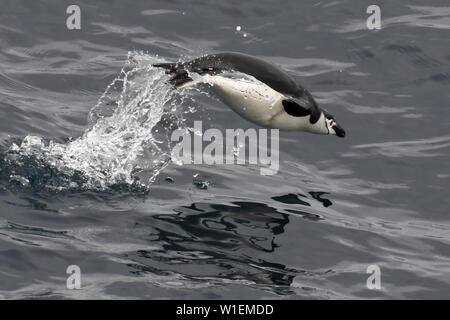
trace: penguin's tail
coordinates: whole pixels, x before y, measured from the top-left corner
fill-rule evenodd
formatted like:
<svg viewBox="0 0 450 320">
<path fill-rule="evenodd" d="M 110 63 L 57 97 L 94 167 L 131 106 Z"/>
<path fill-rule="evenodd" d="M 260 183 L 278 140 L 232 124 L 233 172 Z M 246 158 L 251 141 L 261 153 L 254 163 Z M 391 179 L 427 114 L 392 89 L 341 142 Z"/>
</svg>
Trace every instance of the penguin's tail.
<svg viewBox="0 0 450 320">
<path fill-rule="evenodd" d="M 184 69 L 183 65 L 176 63 L 157 63 L 159 64 L 155 64 L 151 65 L 154 67 L 167 69 L 166 70 L 166 74 L 170 74 L 171 76 L 169 82 L 173 85 L 178 88 L 183 88 L 191 85 L 187 85 L 194 80 L 189 76 L 188 72 Z"/>
<path fill-rule="evenodd" d="M 177 67 L 177 63 L 157 63 L 152 65 L 153 67 L 162 68 L 169 70 L 174 69 Z"/>
</svg>

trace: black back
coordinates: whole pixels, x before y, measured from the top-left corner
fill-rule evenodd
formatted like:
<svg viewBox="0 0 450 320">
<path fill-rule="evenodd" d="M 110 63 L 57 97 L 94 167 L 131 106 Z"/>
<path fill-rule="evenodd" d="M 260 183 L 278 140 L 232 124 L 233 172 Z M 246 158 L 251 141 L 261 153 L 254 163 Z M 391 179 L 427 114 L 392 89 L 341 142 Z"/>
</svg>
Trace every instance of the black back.
<svg viewBox="0 0 450 320">
<path fill-rule="evenodd" d="M 246 54 L 229 52 L 204 56 L 193 60 L 184 64 L 184 65 L 188 70 L 200 73 L 218 73 L 226 71 L 235 71 L 244 73 L 252 76 L 279 92 L 291 96 L 299 96 L 303 93 L 304 89 L 299 85 L 295 81 L 291 76 L 281 69 L 263 60 Z"/>
<path fill-rule="evenodd" d="M 171 74 L 175 75 L 174 80 L 184 84 L 186 76 L 182 79 L 177 75 L 182 69 L 201 74 L 216 74 L 234 71 L 244 73 L 252 76 L 264 83 L 273 89 L 289 97 L 290 103 L 287 112 L 294 116 L 311 114 L 310 122 L 315 123 L 319 119 L 321 112 L 310 93 L 300 85 L 286 72 L 274 65 L 261 59 L 245 54 L 233 52 L 227 52 L 203 56 L 184 63 L 169 63 L 157 64 L 156 66 L 168 69 Z M 295 111 L 292 104 L 296 104 L 300 110 Z"/>
</svg>

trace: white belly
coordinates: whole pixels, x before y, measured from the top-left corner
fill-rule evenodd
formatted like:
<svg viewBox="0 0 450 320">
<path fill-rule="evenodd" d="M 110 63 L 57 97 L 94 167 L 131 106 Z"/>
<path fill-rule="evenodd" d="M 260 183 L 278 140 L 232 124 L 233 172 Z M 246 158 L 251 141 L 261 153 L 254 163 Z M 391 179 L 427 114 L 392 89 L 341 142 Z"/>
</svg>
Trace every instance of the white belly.
<svg viewBox="0 0 450 320">
<path fill-rule="evenodd" d="M 252 77 L 245 75 L 238 74 L 228 75 L 221 75 L 211 76 L 203 76 L 205 83 L 209 84 L 213 93 L 233 110 L 246 119 L 262 126 L 269 127 L 277 127 L 274 121 L 284 111 L 282 103 L 284 96 L 263 83 Z"/>
</svg>

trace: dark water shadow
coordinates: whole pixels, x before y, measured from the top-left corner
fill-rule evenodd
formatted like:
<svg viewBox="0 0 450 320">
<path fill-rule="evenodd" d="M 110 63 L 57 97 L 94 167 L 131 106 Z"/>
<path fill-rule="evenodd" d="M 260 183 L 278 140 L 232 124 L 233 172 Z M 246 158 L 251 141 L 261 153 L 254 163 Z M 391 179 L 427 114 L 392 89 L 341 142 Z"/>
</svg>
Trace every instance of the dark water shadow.
<svg viewBox="0 0 450 320">
<path fill-rule="evenodd" d="M 277 238 L 285 233 L 285 229 L 290 220 L 290 215 L 265 204 L 254 202 L 234 202 L 230 205 L 220 204 L 194 203 L 189 206 L 178 207 L 175 214 L 157 214 L 141 218 L 135 225 L 136 232 L 140 233 L 144 230 L 151 229 L 147 236 L 149 243 L 156 245 L 160 249 L 140 250 L 128 256 L 135 262 L 128 264 L 131 273 L 138 275 L 153 274 L 164 276 L 176 274 L 180 275 L 190 283 L 213 283 L 217 285 L 231 281 L 250 283 L 250 285 L 282 295 L 293 294 L 290 286 L 297 275 L 307 276 L 316 276 L 317 272 L 294 269 L 280 263 L 276 259 L 274 254 L 280 246 Z"/>
</svg>

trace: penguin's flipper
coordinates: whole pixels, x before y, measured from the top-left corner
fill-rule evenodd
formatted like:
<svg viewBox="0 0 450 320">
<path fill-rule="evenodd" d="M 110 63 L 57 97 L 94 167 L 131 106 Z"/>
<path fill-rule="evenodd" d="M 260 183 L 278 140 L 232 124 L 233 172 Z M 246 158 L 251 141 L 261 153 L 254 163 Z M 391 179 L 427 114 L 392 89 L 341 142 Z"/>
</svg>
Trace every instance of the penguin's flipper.
<svg viewBox="0 0 450 320">
<path fill-rule="evenodd" d="M 282 102 L 283 107 L 286 113 L 294 117 L 304 117 L 310 115 L 312 113 L 310 108 L 306 108 L 304 107 L 293 99 L 292 98 L 290 99 L 284 99 Z"/>
<path fill-rule="evenodd" d="M 286 113 L 294 117 L 305 117 L 310 115 L 310 123 L 314 124 L 318 121 L 322 113 L 321 108 L 320 110 L 314 100 L 309 100 L 309 96 L 307 95 L 299 98 L 295 97 L 290 97 L 289 99 L 285 99 L 281 102 Z"/>
<path fill-rule="evenodd" d="M 319 119 L 322 113 L 321 109 L 320 109 L 310 93 L 307 90 L 303 89 L 303 91 L 300 95 L 292 96 L 287 100 L 286 105 L 283 100 L 283 105 L 287 113 L 293 116 L 301 117 L 305 116 L 310 115 L 310 121 L 312 124 L 316 123 Z"/>
</svg>

